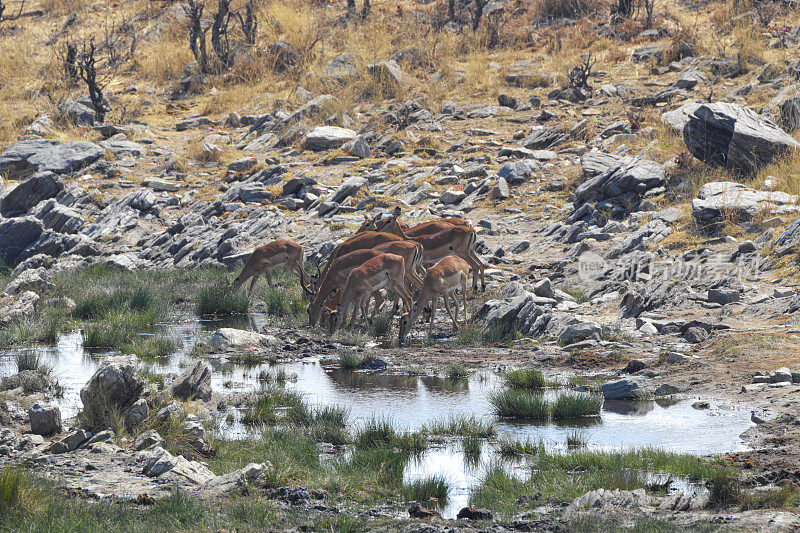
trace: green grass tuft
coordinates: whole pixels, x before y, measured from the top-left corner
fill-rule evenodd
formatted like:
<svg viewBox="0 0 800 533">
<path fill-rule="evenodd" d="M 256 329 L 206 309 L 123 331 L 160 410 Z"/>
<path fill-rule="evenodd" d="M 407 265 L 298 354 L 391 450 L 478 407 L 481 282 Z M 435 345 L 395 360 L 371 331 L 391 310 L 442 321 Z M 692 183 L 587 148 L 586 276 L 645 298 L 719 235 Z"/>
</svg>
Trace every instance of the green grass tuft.
<svg viewBox="0 0 800 533">
<path fill-rule="evenodd" d="M 432 436 L 458 436 L 460 437 L 473 436 L 484 438 L 490 438 L 496 435 L 496 428 L 492 423 L 478 419 L 475 415 L 451 415 L 447 418 L 437 419 L 424 424 L 421 431 Z"/>
<path fill-rule="evenodd" d="M 493 408 L 496 415 L 502 418 L 506 418 L 540 420 L 545 420 L 549 418 L 550 414 L 550 405 L 546 402 L 541 394 L 533 394 L 524 390 L 511 389 L 493 392 L 489 396 L 489 400 Z"/>
<path fill-rule="evenodd" d="M 505 377 L 506 384 L 510 387 L 516 389 L 540 389 L 545 387 L 546 383 L 541 371 L 532 368 L 526 369 L 514 370 L 507 373 Z"/>
<path fill-rule="evenodd" d="M 552 406 L 552 410 L 551 414 L 554 419 L 564 419 L 577 418 L 589 416 L 599 416 L 603 401 L 601 397 L 587 394 L 567 393 L 561 393 Z"/>
<path fill-rule="evenodd" d="M 242 291 L 233 291 L 229 286 L 222 284 L 211 284 L 201 288 L 197 297 L 196 311 L 197 315 L 202 316 L 220 317 L 225 316 L 246 314 L 249 309 L 249 304 L 246 292 Z"/>
<path fill-rule="evenodd" d="M 469 372 L 465 366 L 461 364 L 448 364 L 445 368 L 444 372 L 446 377 L 451 380 L 458 380 L 467 378 L 469 376 Z"/>
<path fill-rule="evenodd" d="M 434 475 L 421 479 L 417 479 L 412 482 L 404 484 L 403 491 L 407 500 L 411 501 L 426 502 L 434 500 L 441 504 L 447 501 L 449 490 L 449 486 L 447 480 L 442 476 Z"/>
</svg>

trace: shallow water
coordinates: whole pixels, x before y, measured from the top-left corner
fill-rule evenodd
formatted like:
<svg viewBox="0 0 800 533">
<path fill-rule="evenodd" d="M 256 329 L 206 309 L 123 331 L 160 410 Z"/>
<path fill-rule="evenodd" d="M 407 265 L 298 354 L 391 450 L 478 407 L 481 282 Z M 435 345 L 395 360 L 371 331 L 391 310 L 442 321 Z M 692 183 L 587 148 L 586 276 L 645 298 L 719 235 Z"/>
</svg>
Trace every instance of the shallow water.
<svg viewBox="0 0 800 533">
<path fill-rule="evenodd" d="M 709 409 L 697 410 L 690 407 L 694 400 L 667 401 L 606 401 L 599 417 L 564 423 L 516 423 L 496 419 L 491 410 L 488 395 L 502 385 L 501 377 L 491 373 L 481 373 L 456 381 L 438 377 L 345 370 L 313 360 L 276 366 L 262 365 L 247 367 L 209 360 L 212 370 L 212 389 L 218 392 L 251 391 L 260 387 L 257 377 L 262 370 L 273 373 L 280 368 L 297 378 L 285 384 L 287 388 L 297 390 L 313 405 L 337 404 L 349 408 L 351 421 L 356 425 L 374 416 L 390 419 L 398 430 L 417 430 L 429 421 L 461 414 L 495 422 L 498 434 L 521 439 L 542 440 L 548 450 L 565 450 L 568 435 L 578 431 L 590 449 L 612 450 L 648 447 L 693 454 L 713 454 L 747 449 L 739 435 L 752 424 L 748 411 L 724 408 L 712 401 Z M 447 504 L 441 508 L 443 516 L 452 517 L 468 503 L 470 491 L 498 455 L 491 445 L 484 445 L 478 461 L 466 460 L 456 441 L 429 450 L 420 457 L 410 460 L 403 475 L 407 481 L 439 474 L 449 480 L 450 492 Z M 53 375 L 63 387 L 65 396 L 56 400 L 65 418 L 73 417 L 80 407 L 79 391 L 106 356 L 82 349 L 80 332 L 62 335 L 56 347 L 36 349 L 53 368 Z M 182 350 L 167 359 L 147 363 L 153 373 L 179 373 L 197 359 L 187 354 L 197 340 L 205 340 L 220 324 L 188 320 L 163 327 L 168 334 L 181 341 Z M 241 439 L 249 433 L 239 422 L 219 425 L 222 436 Z M 0 355 L 0 377 L 17 372 L 13 354 Z M 526 476 L 529 470 L 521 463 L 505 462 L 504 466 L 514 475 Z M 690 490 L 691 486 L 684 483 L 679 488 Z M 251 325 L 258 325 L 260 318 L 256 317 Z"/>
</svg>

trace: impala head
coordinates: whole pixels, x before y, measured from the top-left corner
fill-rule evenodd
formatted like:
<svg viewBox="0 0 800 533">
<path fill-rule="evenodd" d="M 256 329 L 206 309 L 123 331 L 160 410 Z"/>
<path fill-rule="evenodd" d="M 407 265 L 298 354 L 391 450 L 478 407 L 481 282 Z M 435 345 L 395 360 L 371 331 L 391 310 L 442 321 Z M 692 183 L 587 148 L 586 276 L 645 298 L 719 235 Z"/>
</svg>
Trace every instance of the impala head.
<svg viewBox="0 0 800 533">
<path fill-rule="evenodd" d="M 243 283 L 242 276 L 241 274 L 235 278 L 234 279 L 230 284 L 230 288 L 234 291 L 238 291 L 238 290 L 241 286 Z"/>
<path fill-rule="evenodd" d="M 381 222 L 383 214 L 381 213 L 371 218 L 365 213 L 364 215 L 365 221 L 355 232 L 358 233 L 369 231 L 379 231 L 378 227 L 384 225 Z"/>
<path fill-rule="evenodd" d="M 400 318 L 399 325 L 399 346 L 403 346 L 408 335 L 412 327 L 413 318 L 416 314 L 417 306 L 418 305 L 414 304 L 410 312 L 403 313 Z"/>
</svg>

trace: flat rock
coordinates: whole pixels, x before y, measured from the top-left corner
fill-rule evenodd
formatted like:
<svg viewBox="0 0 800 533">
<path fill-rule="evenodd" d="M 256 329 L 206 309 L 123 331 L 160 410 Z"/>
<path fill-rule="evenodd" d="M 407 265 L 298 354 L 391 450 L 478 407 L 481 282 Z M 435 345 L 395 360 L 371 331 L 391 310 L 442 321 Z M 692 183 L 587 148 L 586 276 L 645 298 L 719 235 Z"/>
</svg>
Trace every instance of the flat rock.
<svg viewBox="0 0 800 533">
<path fill-rule="evenodd" d="M 267 347 L 277 344 L 277 339 L 270 335 L 265 335 L 249 331 L 230 328 L 222 328 L 217 330 L 213 333 L 209 342 L 210 346 L 217 350 L 228 350 L 246 348 Z"/>
<path fill-rule="evenodd" d="M 305 141 L 305 147 L 313 151 L 321 151 L 330 149 L 339 148 L 347 142 L 353 140 L 357 134 L 354 130 L 332 126 L 319 126 L 314 128 L 306 134 Z"/>
</svg>

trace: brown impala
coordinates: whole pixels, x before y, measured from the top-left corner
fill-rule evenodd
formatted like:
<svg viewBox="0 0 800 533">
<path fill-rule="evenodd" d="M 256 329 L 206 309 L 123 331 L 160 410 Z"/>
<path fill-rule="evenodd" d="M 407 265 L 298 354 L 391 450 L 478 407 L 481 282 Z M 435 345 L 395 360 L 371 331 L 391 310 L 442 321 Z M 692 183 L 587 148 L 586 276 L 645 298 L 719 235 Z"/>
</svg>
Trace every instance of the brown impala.
<svg viewBox="0 0 800 533">
<path fill-rule="evenodd" d="M 308 277 L 303 267 L 304 255 L 302 246 L 294 242 L 286 240 L 276 240 L 254 250 L 245 264 L 241 272 L 232 282 L 233 289 L 237 291 L 246 280 L 252 278 L 248 291 L 248 299 L 259 276 L 265 273 L 269 287 L 273 287 L 271 274 L 274 269 L 284 266 L 296 273 L 303 284 Z"/>
</svg>

